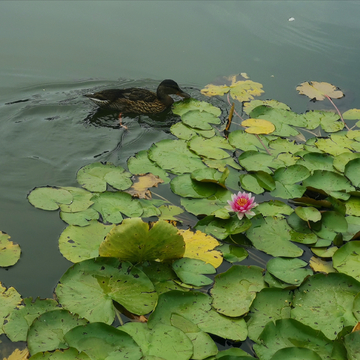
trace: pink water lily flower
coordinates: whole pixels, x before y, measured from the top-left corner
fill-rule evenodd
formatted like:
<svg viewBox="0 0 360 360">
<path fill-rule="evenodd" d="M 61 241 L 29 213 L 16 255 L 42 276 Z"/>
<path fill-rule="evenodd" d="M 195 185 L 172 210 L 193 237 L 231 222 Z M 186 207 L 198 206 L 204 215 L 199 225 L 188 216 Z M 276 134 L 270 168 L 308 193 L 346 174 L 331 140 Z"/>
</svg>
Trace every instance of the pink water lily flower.
<svg viewBox="0 0 360 360">
<path fill-rule="evenodd" d="M 228 202 L 229 206 L 225 206 L 226 210 L 235 212 L 240 220 L 244 217 L 244 215 L 248 218 L 250 218 L 256 214 L 250 209 L 252 209 L 258 205 L 255 201 L 255 197 L 250 196 L 252 195 L 251 193 L 241 192 L 239 190 L 238 194 L 233 194 L 232 197 L 232 201 L 228 200 Z"/>
</svg>

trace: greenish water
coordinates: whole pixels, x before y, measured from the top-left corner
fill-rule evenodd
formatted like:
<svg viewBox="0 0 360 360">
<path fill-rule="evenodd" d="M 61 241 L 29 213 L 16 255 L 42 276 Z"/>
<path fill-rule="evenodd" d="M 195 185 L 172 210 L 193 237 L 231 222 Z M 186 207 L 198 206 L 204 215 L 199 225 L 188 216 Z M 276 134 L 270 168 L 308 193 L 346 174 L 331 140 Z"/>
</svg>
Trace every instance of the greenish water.
<svg viewBox="0 0 360 360">
<path fill-rule="evenodd" d="M 82 166 L 95 161 L 110 161 L 123 166 L 128 158 L 140 150 L 148 149 L 153 143 L 170 136 L 165 126 L 149 126 L 147 119 L 127 119 L 129 131 L 125 133 L 116 126 L 116 115 L 110 115 L 109 125 L 91 122 L 95 107 L 81 95 L 91 90 L 115 87 L 143 86 L 153 90 L 163 78 L 172 78 L 194 97 L 201 96 L 198 90 L 218 77 L 245 72 L 254 80 L 263 84 L 265 92 L 262 99 L 273 98 L 286 103 L 296 111 L 305 111 L 309 103 L 306 98 L 298 95 L 294 88 L 300 83 L 309 80 L 324 81 L 337 85 L 346 93 L 346 98 L 336 103 L 346 109 L 360 106 L 358 78 L 360 51 L 358 44 L 360 3 L 356 1 L 100 1 L 1 1 L 0 6 L 0 145 L 1 149 L 0 212 L 0 230 L 6 232 L 23 248 L 20 262 L 8 270 L 0 269 L 0 281 L 7 286 L 14 286 L 23 297 L 50 297 L 58 280 L 70 264 L 59 254 L 57 240 L 65 225 L 56 214 L 35 209 L 27 201 L 26 196 L 34 187 L 48 185 L 75 186 L 76 171 Z"/>
</svg>

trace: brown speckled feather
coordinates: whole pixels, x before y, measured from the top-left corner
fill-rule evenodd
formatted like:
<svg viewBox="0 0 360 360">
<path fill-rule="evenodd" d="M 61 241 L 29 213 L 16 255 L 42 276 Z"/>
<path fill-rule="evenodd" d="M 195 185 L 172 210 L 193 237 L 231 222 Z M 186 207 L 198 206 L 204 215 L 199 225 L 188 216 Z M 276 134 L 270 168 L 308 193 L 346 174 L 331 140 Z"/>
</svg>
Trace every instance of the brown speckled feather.
<svg viewBox="0 0 360 360">
<path fill-rule="evenodd" d="M 122 113 L 128 113 L 145 114 L 158 113 L 163 111 L 173 103 L 173 99 L 167 94 L 175 94 L 187 98 L 191 96 L 183 92 L 173 80 L 165 80 L 158 86 L 157 93 L 144 89 L 138 88 L 116 89 L 110 89 L 91 94 L 85 94 L 85 96 L 89 98 L 100 107 L 112 108 L 118 110 Z"/>
</svg>

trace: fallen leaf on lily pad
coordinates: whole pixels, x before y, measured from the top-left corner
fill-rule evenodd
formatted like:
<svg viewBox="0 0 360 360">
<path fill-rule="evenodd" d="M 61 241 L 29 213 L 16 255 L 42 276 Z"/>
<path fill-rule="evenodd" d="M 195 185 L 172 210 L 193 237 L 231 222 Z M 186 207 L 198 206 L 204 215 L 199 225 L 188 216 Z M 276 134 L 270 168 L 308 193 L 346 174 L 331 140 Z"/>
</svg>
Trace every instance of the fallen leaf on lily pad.
<svg viewBox="0 0 360 360">
<path fill-rule="evenodd" d="M 185 251 L 183 257 L 195 259 L 199 259 L 214 266 L 216 269 L 220 266 L 223 260 L 221 252 L 213 249 L 221 244 L 215 238 L 200 231 L 196 231 L 194 234 L 191 230 L 179 230 L 179 232 L 184 238 L 185 244 Z"/>
<path fill-rule="evenodd" d="M 140 198 L 143 199 L 151 199 L 151 193 L 149 189 L 151 187 L 157 187 L 158 185 L 159 184 L 165 182 L 157 176 L 154 175 L 150 173 L 147 174 L 138 176 L 137 176 L 133 182 L 133 185 L 129 189 L 125 191 L 134 197 Z"/>
<path fill-rule="evenodd" d="M 269 121 L 261 119 L 255 119 L 251 118 L 242 122 L 241 125 L 247 128 L 245 128 L 245 132 L 252 134 L 269 134 L 275 131 L 275 127 L 274 124 Z"/>
<path fill-rule="evenodd" d="M 343 97 L 344 95 L 342 91 L 338 90 L 335 86 L 325 82 L 309 81 L 311 82 L 306 82 L 302 83 L 295 89 L 299 91 L 299 94 L 303 94 L 309 97 L 310 99 L 323 100 L 327 97 L 338 99 Z"/>
</svg>

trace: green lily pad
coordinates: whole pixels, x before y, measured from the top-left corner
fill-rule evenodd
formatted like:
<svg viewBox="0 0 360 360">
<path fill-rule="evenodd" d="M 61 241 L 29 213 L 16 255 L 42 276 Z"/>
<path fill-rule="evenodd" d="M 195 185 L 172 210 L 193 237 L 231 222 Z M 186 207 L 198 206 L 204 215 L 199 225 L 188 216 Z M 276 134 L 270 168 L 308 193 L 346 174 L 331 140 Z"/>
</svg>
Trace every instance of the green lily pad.
<svg viewBox="0 0 360 360">
<path fill-rule="evenodd" d="M 276 181 L 280 182 L 284 185 L 288 185 L 293 184 L 300 182 L 304 180 L 310 176 L 310 172 L 305 166 L 299 165 L 292 165 L 292 166 L 280 168 L 275 171 L 273 178 Z"/>
<path fill-rule="evenodd" d="M 68 331 L 77 326 L 86 324 L 88 322 L 84 319 L 82 319 L 77 316 L 72 314 L 66 310 L 62 310 L 58 310 L 48 311 L 36 318 L 31 325 L 27 334 L 27 344 L 30 354 L 32 355 L 42 351 L 49 351 L 57 349 L 64 349 L 68 348 L 68 345 L 64 339 L 64 336 Z"/>
<path fill-rule="evenodd" d="M 330 359 L 331 357 L 333 346 L 332 342 L 320 331 L 314 329 L 294 319 L 279 319 L 274 322 L 272 321 L 268 322 L 259 338 L 262 344 L 255 344 L 253 347 L 258 357 L 263 360 L 271 360 L 275 356 L 277 352 L 283 349 L 300 347 L 311 350 L 319 355 L 322 360 Z M 303 357 L 302 359 L 310 359 L 312 358 Z M 291 359 L 286 357 L 283 359 Z"/>
<path fill-rule="evenodd" d="M 260 186 L 256 177 L 251 174 L 242 174 L 241 176 L 240 174 L 240 179 L 241 187 L 246 191 L 257 194 L 260 194 L 264 192 L 264 189 Z"/>
<path fill-rule="evenodd" d="M 163 205 L 158 208 L 160 212 L 159 219 L 160 220 L 169 220 L 180 221 L 178 217 L 177 219 L 176 216 L 181 214 L 185 211 L 183 209 L 177 206 L 173 205 Z"/>
<path fill-rule="evenodd" d="M 345 218 L 348 224 L 348 230 L 343 235 L 344 242 L 345 241 L 351 240 L 359 231 L 360 227 L 360 218 L 357 216 L 348 216 Z"/>
<path fill-rule="evenodd" d="M 294 140 L 290 140 L 282 138 L 278 138 L 269 142 L 269 149 L 272 155 L 277 155 L 281 153 L 289 153 L 293 154 L 303 150 L 304 145 L 302 144 L 296 144 Z"/>
<path fill-rule="evenodd" d="M 32 360 L 74 360 L 72 359 L 81 360 L 90 360 L 89 356 L 83 352 L 78 353 L 80 352 L 76 349 L 71 347 L 70 348 L 63 350 L 57 350 L 50 352 L 40 352 L 32 356 L 31 357 Z"/>
<path fill-rule="evenodd" d="M 317 139 L 315 146 L 323 152 L 335 156 L 339 155 L 345 152 L 351 152 L 352 148 L 351 144 L 355 141 L 349 139 L 344 136 L 341 138 L 346 141 L 340 141 L 342 140 L 338 138 L 333 135 L 329 138 L 325 139 Z"/>
<path fill-rule="evenodd" d="M 285 219 L 279 219 L 275 217 L 265 217 L 267 218 L 257 217 L 252 219 L 253 226 L 247 230 L 246 235 L 252 242 L 257 249 L 265 252 L 273 256 L 296 257 L 301 256 L 304 251 L 291 242 L 290 228 Z"/>
<path fill-rule="evenodd" d="M 55 300 L 51 299 L 41 299 L 37 298 L 34 302 L 32 298 L 25 298 L 23 301 L 23 305 L 17 307 L 17 311 L 11 312 L 8 318 L 6 323 L 3 327 L 5 333 L 9 339 L 13 342 L 26 341 L 27 333 L 30 326 L 35 319 L 42 314 L 49 311 L 59 309 L 58 304 Z"/>
<path fill-rule="evenodd" d="M 181 204 L 187 211 L 196 215 L 210 215 L 214 214 L 218 217 L 224 218 L 225 219 L 230 217 L 229 213 L 224 208 L 224 206 L 227 206 L 227 200 L 231 200 L 231 193 L 229 190 L 220 188 L 214 195 L 206 199 L 181 199 Z M 218 211 L 223 211 L 221 212 L 215 213 Z"/>
<path fill-rule="evenodd" d="M 96 194 L 92 197 L 92 201 L 94 201 L 94 205 L 91 207 L 100 213 L 104 221 L 115 224 L 122 222 L 123 218 L 121 214 L 122 213 L 129 217 L 137 217 L 142 215 L 143 209 L 141 205 L 137 199 L 132 199 L 132 195 L 122 192 L 103 192 L 105 193 Z"/>
<path fill-rule="evenodd" d="M 90 207 L 93 203 L 90 198 L 94 195 L 92 193 L 84 189 L 73 187 L 62 187 L 63 190 L 69 191 L 73 198 L 72 202 L 69 204 L 60 204 L 60 210 L 63 212 L 70 213 L 74 213 L 82 211 L 84 211 Z"/>
<path fill-rule="evenodd" d="M 213 300 L 212 306 L 220 313 L 232 317 L 237 317 L 243 315 L 248 312 L 250 307 L 258 292 L 266 286 L 263 277 L 263 269 L 255 266 L 251 266 L 233 265 L 230 269 L 225 272 L 215 276 L 215 282 L 211 292 Z"/>
<path fill-rule="evenodd" d="M 292 295 L 290 291 L 286 290 L 271 288 L 263 288 L 256 296 L 250 308 L 247 324 L 249 333 L 249 338 L 255 342 L 258 342 L 258 339 L 266 324 L 270 321 L 276 321 L 276 320 L 290 317 Z"/>
<path fill-rule="evenodd" d="M 191 340 L 187 337 L 185 333 L 176 327 L 159 323 L 152 328 L 148 328 L 147 324 L 131 322 L 124 325 L 119 328 L 131 336 L 141 348 L 143 355 L 148 356 L 155 356 L 160 357 L 166 360 L 187 360 L 191 358 L 193 353 L 193 346 Z"/>
<path fill-rule="evenodd" d="M 113 258 L 97 258 L 95 259 L 86 260 L 71 266 L 62 277 L 55 291 L 61 305 L 72 312 L 78 314 L 92 322 L 101 321 L 108 324 L 112 323 L 114 319 L 115 313 L 113 301 L 118 302 L 129 311 L 135 314 L 142 315 L 146 314 L 154 308 L 157 300 L 157 296 L 153 284 L 143 272 L 128 262 L 121 262 L 117 259 Z"/>
<path fill-rule="evenodd" d="M 218 117 L 222 114 L 220 108 L 216 107 L 213 105 L 207 102 L 194 99 L 191 99 L 187 101 L 179 102 L 174 104 L 173 103 L 172 112 L 177 115 L 182 116 L 187 113 L 187 112 L 196 110 L 202 112 L 206 112 L 214 115 Z"/>
<path fill-rule="evenodd" d="M 143 150 L 139 152 L 134 156 L 130 157 L 127 162 L 127 165 L 130 172 L 135 175 L 140 175 L 150 173 L 157 176 L 162 179 L 167 184 L 170 180 L 167 173 L 152 161 L 148 158 L 148 151 Z"/>
<path fill-rule="evenodd" d="M 358 158 L 351 160 L 346 164 L 344 173 L 345 175 L 351 182 L 354 186 L 359 187 L 360 185 L 360 179 L 359 175 L 360 171 L 360 159 Z"/>
<path fill-rule="evenodd" d="M 72 213 L 62 212 L 61 210 L 60 214 L 60 218 L 65 222 L 70 225 L 84 226 L 88 226 L 92 219 L 93 220 L 98 220 L 100 215 L 97 211 L 91 208 L 90 208 L 83 211 Z"/>
<path fill-rule="evenodd" d="M 107 183 L 116 189 L 120 190 L 124 190 L 128 188 L 132 185 L 132 181 L 130 180 L 131 174 L 125 171 L 122 167 L 114 165 L 110 163 L 93 163 L 83 167 L 78 171 L 77 175 L 77 179 L 80 185 L 90 191 L 95 192 L 103 192 L 107 190 Z"/>
<path fill-rule="evenodd" d="M 360 119 L 360 110 L 355 108 L 353 109 L 348 110 L 343 113 L 343 118 L 347 120 L 355 120 Z"/>
<path fill-rule="evenodd" d="M 360 282 L 360 241 L 352 241 L 347 243 L 337 250 L 333 256 L 333 264 L 334 268 L 340 272 L 351 276 Z"/>
<path fill-rule="evenodd" d="M 163 323 L 171 326 L 171 320 L 174 313 L 180 315 L 198 326 L 202 331 L 219 336 L 225 339 L 231 339 L 237 341 L 242 341 L 246 339 L 247 335 L 246 325 L 244 319 L 238 318 L 230 318 L 222 315 L 215 311 L 211 306 L 212 300 L 210 296 L 200 292 L 187 292 L 171 291 L 160 295 L 157 306 L 154 312 L 150 315 L 148 324 L 150 329 L 158 323 Z"/>
<path fill-rule="evenodd" d="M 305 167 L 312 172 L 316 170 L 322 170 L 333 171 L 333 165 L 334 157 L 327 154 L 312 152 L 304 155 L 303 158 L 297 161 L 297 165 L 300 165 Z"/>
<path fill-rule="evenodd" d="M 314 272 L 310 269 L 306 269 L 307 263 L 299 259 L 291 259 L 283 258 L 277 257 L 279 258 L 274 258 L 269 260 L 267 264 L 267 269 L 271 274 L 279 279 L 284 282 L 289 284 L 298 285 L 302 283 L 306 277 L 311 276 Z"/>
<path fill-rule="evenodd" d="M 263 202 L 258 205 L 255 210 L 264 216 L 271 216 L 284 217 L 281 215 L 289 215 L 294 212 L 294 209 L 292 208 L 288 205 L 281 201 L 277 200 L 271 200 L 269 201 Z"/>
<path fill-rule="evenodd" d="M 204 183 L 214 183 L 218 184 L 226 189 L 225 182 L 230 173 L 230 171 L 227 167 L 223 172 L 217 171 L 216 169 L 210 168 L 206 168 L 208 169 L 204 169 L 196 170 L 191 173 L 191 178 L 194 180 Z"/>
<path fill-rule="evenodd" d="M 202 286 L 209 285 L 214 281 L 208 277 L 207 277 L 202 274 L 212 274 L 216 273 L 216 269 L 210 264 L 198 259 L 183 258 L 175 261 L 172 265 L 173 269 L 182 282 L 188 284 L 198 286 Z"/>
<path fill-rule="evenodd" d="M 222 149 L 225 149 L 233 151 L 234 149 L 228 142 L 225 138 L 219 136 L 215 136 L 209 139 L 205 139 L 202 137 L 198 136 L 192 138 L 189 142 L 189 148 L 198 155 L 208 158 L 217 160 L 224 159 L 230 157 L 230 154 Z"/>
<path fill-rule="evenodd" d="M 359 356 L 359 348 L 360 336 L 360 332 L 358 331 L 354 331 L 344 337 L 344 343 L 347 353 L 348 359 L 352 359 L 356 360 Z"/>
<path fill-rule="evenodd" d="M 328 274 L 317 274 L 310 277 L 305 281 L 295 293 L 293 304 L 293 308 L 291 312 L 291 317 L 311 327 L 315 330 L 323 332 L 329 339 L 334 340 L 344 326 L 354 326 L 357 322 L 352 312 L 352 308 L 355 296 L 360 292 L 360 283 L 353 278 L 344 274 L 336 273 L 330 273 Z"/>
<path fill-rule="evenodd" d="M 259 185 L 266 190 L 271 191 L 272 191 L 276 188 L 274 179 L 273 178 L 271 175 L 265 172 L 261 171 L 257 171 L 257 172 L 252 173 L 252 177 L 253 176 L 256 178 Z"/>
<path fill-rule="evenodd" d="M 97 221 L 92 220 L 87 227 L 80 227 L 71 225 L 64 229 L 59 239 L 59 249 L 62 255 L 68 260 L 74 263 L 89 259 L 94 258 L 99 256 L 99 247 L 105 237 L 114 226 L 115 225 L 105 225 Z"/>
<path fill-rule="evenodd" d="M 183 197 L 196 198 L 206 198 L 216 193 L 218 187 L 215 183 L 211 182 L 206 182 L 208 183 L 197 181 L 192 179 L 190 174 L 184 174 L 176 177 L 172 179 L 170 186 L 172 191 L 176 194 Z M 216 170 L 212 169 L 206 169 L 209 170 Z"/>
<path fill-rule="evenodd" d="M 229 135 L 228 143 L 238 149 L 245 151 L 257 151 L 265 153 L 266 151 L 261 143 L 258 139 L 254 134 L 250 134 L 242 130 L 234 130 Z M 271 136 L 258 135 L 261 140 L 266 147 L 268 147 L 268 143 L 270 139 L 274 139 L 277 137 Z"/>
<path fill-rule="evenodd" d="M 306 190 L 306 187 L 301 185 L 296 184 L 292 185 L 284 185 L 276 180 L 275 185 L 276 183 L 276 189 L 270 192 L 271 197 L 276 197 L 284 199 L 289 199 L 298 198 L 302 197 Z"/>
<path fill-rule="evenodd" d="M 196 223 L 195 229 L 214 236 L 219 239 L 226 239 L 229 235 L 238 234 L 243 232 L 250 228 L 252 224 L 250 220 L 245 217 L 240 221 L 237 216 L 233 216 L 228 219 L 219 219 L 214 216 L 208 216 Z"/>
<path fill-rule="evenodd" d="M 291 110 L 289 106 L 276 100 L 270 99 L 272 100 L 253 100 L 249 102 L 245 102 L 244 105 L 244 112 L 249 115 L 249 114 L 255 107 L 263 105 L 273 108 L 288 110 Z"/>
<path fill-rule="evenodd" d="M 154 161 L 159 167 L 167 171 L 169 171 L 175 174 L 191 173 L 192 171 L 206 167 L 202 162 L 199 156 L 194 153 L 188 149 L 186 141 L 182 140 L 172 140 L 166 139 L 152 145 L 149 151 L 149 155 L 150 160 Z"/>
<path fill-rule="evenodd" d="M 8 239 L 11 237 L 7 234 L 0 231 L 0 266 L 2 267 L 6 267 L 14 265 L 19 259 L 21 254 L 21 250 L 19 245 L 14 243 Z"/>
<path fill-rule="evenodd" d="M 40 188 L 36 188 L 30 192 L 28 196 L 28 200 L 34 207 L 39 208 L 45 210 L 57 210 L 62 203 L 68 205 L 72 203 L 73 197 L 71 193 L 65 189 L 52 187 L 42 187 Z"/>
<path fill-rule="evenodd" d="M 142 356 L 141 350 L 134 340 L 125 332 L 100 322 L 96 322 L 81 326 L 76 327 L 66 333 L 64 337 L 67 343 L 79 351 L 82 351 L 89 355 L 91 359 L 103 359 L 134 360 L 139 360 Z"/>
<path fill-rule="evenodd" d="M 345 171 L 345 167 L 349 161 L 360 158 L 360 153 L 352 153 L 346 152 L 334 157 L 333 165 L 335 169 L 341 172 L 343 172 Z"/>
<path fill-rule="evenodd" d="M 320 189 L 330 194 L 337 191 L 343 191 L 347 192 L 354 191 L 355 189 L 346 178 L 341 175 L 331 171 L 321 170 L 315 170 L 313 174 L 309 177 L 303 181 L 303 185 L 307 187 L 312 187 L 316 189 Z"/>
<path fill-rule="evenodd" d="M 225 260 L 231 263 L 238 262 L 240 262 L 249 256 L 248 252 L 243 248 L 236 245 L 233 245 L 225 244 L 221 246 L 216 248 L 218 250 L 222 253 Z"/>
<path fill-rule="evenodd" d="M 240 165 L 244 167 L 248 171 L 262 171 L 269 174 L 273 174 L 271 168 L 276 167 L 276 162 L 272 156 L 267 154 L 263 154 L 258 152 L 252 151 L 248 151 L 239 156 L 239 161 Z"/>
<path fill-rule="evenodd" d="M 179 139 L 185 140 L 189 140 L 193 137 L 198 135 L 203 137 L 206 138 L 210 138 L 214 136 L 215 135 L 215 131 L 212 127 L 211 130 L 206 130 L 196 129 L 186 125 L 181 122 L 179 122 L 171 126 L 170 130 L 173 135 L 174 135 Z"/>
<path fill-rule="evenodd" d="M 360 198 L 356 197 L 350 197 L 350 199 L 346 201 L 345 205 L 346 207 L 346 213 L 347 215 L 360 216 Z"/>
<path fill-rule="evenodd" d="M 122 224 L 113 228 L 106 237 L 104 241 L 100 246 L 99 252 L 101 256 L 111 257 L 115 257 L 125 261 L 129 261 L 136 263 L 158 259 L 162 261 L 172 259 L 180 258 L 184 254 L 185 248 L 185 243 L 182 236 L 178 234 L 177 228 L 166 222 L 161 220 L 154 224 L 149 231 L 149 224 L 144 222 L 139 218 L 124 219 Z"/>
<path fill-rule="evenodd" d="M 220 124 L 221 120 L 216 116 L 208 112 L 204 111 L 194 110 L 190 110 L 181 116 L 181 119 L 184 124 L 190 127 L 195 129 L 206 130 L 212 130 L 212 125 L 210 124 Z"/>
<path fill-rule="evenodd" d="M 320 211 L 313 207 L 303 207 L 299 206 L 295 208 L 295 212 L 299 217 L 300 218 L 305 221 L 309 221 L 316 222 L 321 220 L 321 215 Z"/>
</svg>

